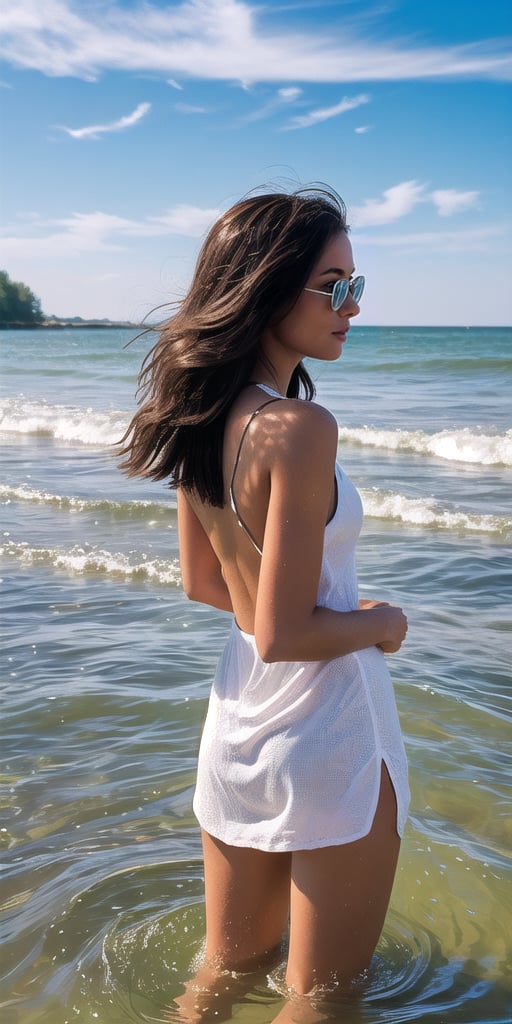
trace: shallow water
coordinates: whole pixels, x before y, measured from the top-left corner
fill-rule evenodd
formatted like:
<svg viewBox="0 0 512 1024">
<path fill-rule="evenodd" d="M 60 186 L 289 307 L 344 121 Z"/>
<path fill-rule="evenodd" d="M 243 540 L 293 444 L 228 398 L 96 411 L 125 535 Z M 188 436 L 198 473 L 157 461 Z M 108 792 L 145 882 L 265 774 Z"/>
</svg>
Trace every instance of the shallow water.
<svg viewBox="0 0 512 1024">
<path fill-rule="evenodd" d="M 205 931 L 199 832 L 191 808 L 198 740 L 215 663 L 229 626 L 229 617 L 184 600 L 177 563 L 175 500 L 164 487 L 128 481 L 116 471 L 108 448 L 128 419 L 141 347 L 124 350 L 126 332 L 3 332 L 2 437 L 4 454 L 0 488 L 3 539 L 2 820 L 3 882 L 0 909 L 3 978 L 0 999 L 2 1024 L 40 1024 L 180 1020 L 174 1001 L 192 975 Z M 341 364 L 317 367 L 319 397 L 335 412 L 340 426 L 340 459 L 361 490 L 367 516 L 358 558 L 362 594 L 403 603 L 409 617 L 408 643 L 390 662 L 410 764 L 412 803 L 388 920 L 361 998 L 334 1005 L 321 999 L 309 1018 L 298 1004 L 291 1019 L 369 1024 L 416 1021 L 494 1024 L 512 1020 L 512 943 L 510 645 L 510 487 L 512 452 L 505 369 L 510 350 L 510 331 L 354 330 Z M 280 967 L 250 979 L 228 979 L 230 990 L 214 1018 L 264 1024 L 275 1019 L 284 1007 Z"/>
</svg>

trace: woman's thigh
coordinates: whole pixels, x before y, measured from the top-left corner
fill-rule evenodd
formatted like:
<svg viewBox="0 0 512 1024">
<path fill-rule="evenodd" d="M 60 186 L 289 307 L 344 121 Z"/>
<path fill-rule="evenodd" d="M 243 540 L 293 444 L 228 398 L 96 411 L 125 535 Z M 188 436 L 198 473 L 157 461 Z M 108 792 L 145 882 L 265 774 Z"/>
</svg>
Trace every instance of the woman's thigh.
<svg viewBox="0 0 512 1024">
<path fill-rule="evenodd" d="M 274 956 L 281 942 L 289 916 L 291 854 L 271 853 L 252 849 L 229 846 L 202 831 L 204 859 L 206 912 L 206 958 L 227 969 L 250 970 L 263 964 Z"/>
<path fill-rule="evenodd" d="M 345 989 L 369 964 L 382 930 L 392 888 L 401 841 L 396 830 L 396 798 L 389 775 L 383 762 L 378 806 L 370 833 L 362 839 L 348 844 L 309 851 L 302 851 L 292 854 L 290 945 L 286 983 L 304 995 L 318 985 L 336 984 Z"/>
</svg>

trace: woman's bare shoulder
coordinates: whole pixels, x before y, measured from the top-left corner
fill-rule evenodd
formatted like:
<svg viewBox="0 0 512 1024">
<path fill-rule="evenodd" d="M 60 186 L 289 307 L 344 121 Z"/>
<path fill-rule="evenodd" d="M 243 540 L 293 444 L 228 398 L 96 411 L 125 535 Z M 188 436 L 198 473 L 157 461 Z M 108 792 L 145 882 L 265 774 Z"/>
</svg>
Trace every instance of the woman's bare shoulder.
<svg viewBox="0 0 512 1024">
<path fill-rule="evenodd" d="M 268 425 L 267 429 L 269 437 L 274 443 L 276 454 L 307 458 L 330 455 L 335 457 L 339 433 L 337 421 L 330 411 L 316 403 L 299 399 L 285 399 L 270 406 L 266 417 Z"/>
</svg>

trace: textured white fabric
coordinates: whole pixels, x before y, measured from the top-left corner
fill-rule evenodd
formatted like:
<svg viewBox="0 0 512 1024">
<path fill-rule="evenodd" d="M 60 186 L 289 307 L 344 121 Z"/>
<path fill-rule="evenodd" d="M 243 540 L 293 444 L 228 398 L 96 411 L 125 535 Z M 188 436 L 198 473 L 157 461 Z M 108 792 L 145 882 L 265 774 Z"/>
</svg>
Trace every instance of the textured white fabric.
<svg viewBox="0 0 512 1024">
<path fill-rule="evenodd" d="M 407 816 L 409 800 L 406 760 L 392 685 L 383 653 L 376 646 L 327 661 L 298 663 L 282 662 L 267 664 L 260 659 L 253 636 L 242 632 L 234 623 L 215 676 L 200 748 L 194 811 L 203 829 L 228 844 L 271 851 L 287 851 L 343 844 L 365 836 L 371 828 L 378 800 L 382 762 L 386 764 L 397 798 L 397 830 L 401 836 Z M 326 527 L 317 604 L 341 611 L 358 609 L 355 546 L 362 522 L 361 500 L 352 482 L 337 465 L 338 502 L 335 514 Z"/>
</svg>

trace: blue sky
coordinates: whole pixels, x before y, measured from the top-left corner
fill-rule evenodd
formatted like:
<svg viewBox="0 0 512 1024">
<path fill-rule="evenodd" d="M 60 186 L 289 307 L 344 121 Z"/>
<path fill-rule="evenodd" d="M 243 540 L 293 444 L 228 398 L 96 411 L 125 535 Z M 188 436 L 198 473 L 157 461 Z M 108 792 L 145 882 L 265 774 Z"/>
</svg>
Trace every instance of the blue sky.
<svg viewBox="0 0 512 1024">
<path fill-rule="evenodd" d="M 184 294 L 203 235 L 216 215 L 251 190 L 270 184 L 278 189 L 321 181 L 331 185 L 346 199 L 357 270 L 368 277 L 360 324 L 512 324 L 511 86 L 512 82 L 512 17 L 508 3 L 467 0 L 378 0 L 374 3 L 230 0 L 152 0 L 18 0 L 0 9 L 0 100 L 2 109 L 1 264 L 13 279 L 25 281 L 39 297 L 46 314 L 140 320 L 153 307 Z"/>
</svg>

